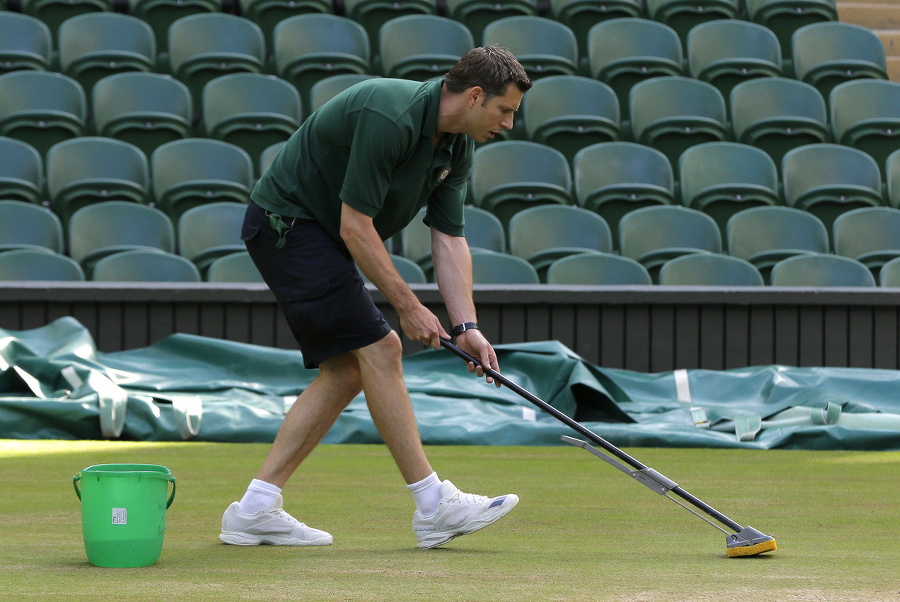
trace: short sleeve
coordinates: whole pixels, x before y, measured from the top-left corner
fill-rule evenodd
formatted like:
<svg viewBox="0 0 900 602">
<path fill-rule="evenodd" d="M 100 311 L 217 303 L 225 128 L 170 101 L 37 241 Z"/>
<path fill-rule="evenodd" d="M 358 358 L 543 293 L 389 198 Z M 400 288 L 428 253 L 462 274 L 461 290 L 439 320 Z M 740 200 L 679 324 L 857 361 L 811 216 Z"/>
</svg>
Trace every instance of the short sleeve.
<svg viewBox="0 0 900 602">
<path fill-rule="evenodd" d="M 371 217 L 377 216 L 382 207 L 390 185 L 393 167 L 398 164 L 408 144 L 403 133 L 393 122 L 376 112 L 364 109 L 358 113 L 345 177 L 340 194 L 340 200 L 355 209 Z"/>
</svg>

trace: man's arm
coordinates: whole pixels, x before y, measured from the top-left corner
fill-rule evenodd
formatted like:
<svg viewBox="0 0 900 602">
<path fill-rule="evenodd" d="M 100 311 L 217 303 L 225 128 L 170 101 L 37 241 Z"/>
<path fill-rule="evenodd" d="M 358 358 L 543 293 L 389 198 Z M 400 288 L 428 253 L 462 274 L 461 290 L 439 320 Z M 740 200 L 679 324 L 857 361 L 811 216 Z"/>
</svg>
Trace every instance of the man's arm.
<svg viewBox="0 0 900 602">
<path fill-rule="evenodd" d="M 468 322 L 477 322 L 475 305 L 473 298 L 473 284 L 471 255 L 465 238 L 445 234 L 432 227 L 432 256 L 436 279 L 453 326 Z M 499 372 L 499 365 L 495 351 L 480 330 L 471 329 L 464 332 L 458 336 L 457 342 L 461 348 L 480 360 L 482 364 Z M 470 363 L 468 371 L 476 373 L 479 377 L 483 376 L 483 369 Z M 493 378 L 487 377 L 487 382 L 493 382 Z M 499 380 L 495 385 L 500 386 Z"/>
<path fill-rule="evenodd" d="M 440 348 L 439 338 L 450 338 L 437 317 L 420 302 L 394 267 L 389 255 L 373 224 L 374 219 L 342 203 L 340 235 L 360 269 L 388 300 L 398 313 L 403 331 L 408 338 L 431 346 L 436 349 Z"/>
</svg>

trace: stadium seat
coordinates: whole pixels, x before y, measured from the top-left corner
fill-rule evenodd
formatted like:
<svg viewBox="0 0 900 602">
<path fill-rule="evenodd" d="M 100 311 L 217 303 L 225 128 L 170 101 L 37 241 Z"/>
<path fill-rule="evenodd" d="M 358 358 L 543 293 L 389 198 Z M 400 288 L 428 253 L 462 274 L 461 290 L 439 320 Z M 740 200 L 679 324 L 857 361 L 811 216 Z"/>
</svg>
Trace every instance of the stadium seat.
<svg viewBox="0 0 900 602">
<path fill-rule="evenodd" d="M 900 208 L 900 149 L 889 155 L 885 165 L 885 176 L 887 183 L 887 196 L 889 205 L 896 208 Z"/>
<path fill-rule="evenodd" d="M 110 138 L 86 136 L 58 143 L 48 151 L 46 162 L 47 185 L 51 207 L 65 225 L 77 210 L 88 205 L 104 201 L 119 200 L 146 204 L 149 200 L 149 174 L 147 156 L 134 145 Z"/>
<path fill-rule="evenodd" d="M 862 79 L 843 83 L 832 89 L 830 100 L 830 122 L 832 126 L 835 142 L 863 150 L 872 156 L 880 167 L 885 166 L 887 158 L 891 153 L 900 148 L 900 83 L 889 81 Z"/>
<path fill-rule="evenodd" d="M 123 201 L 106 201 L 82 207 L 73 214 L 68 224 L 69 255 L 81 265 L 86 275 L 90 278 L 95 264 L 101 259 L 112 254 L 137 248 L 150 248 L 173 253 L 175 249 L 175 230 L 172 222 L 161 210 L 145 205 Z"/>
<path fill-rule="evenodd" d="M 434 281 L 433 263 L 431 254 L 432 248 L 431 230 L 423 221 L 427 208 L 421 208 L 415 218 L 398 234 L 401 255 L 419 265 L 422 269 L 427 281 Z"/>
<path fill-rule="evenodd" d="M 507 252 L 505 231 L 503 225 L 495 215 L 485 210 L 467 204 L 464 208 L 465 226 L 465 236 L 469 247 L 489 250 L 497 252 Z"/>
<path fill-rule="evenodd" d="M 282 141 L 271 145 L 262 151 L 259 158 L 258 167 L 260 177 L 270 165 L 280 150 L 282 149 L 286 142 Z"/>
<path fill-rule="evenodd" d="M 836 217 L 842 213 L 857 208 L 883 205 L 880 170 L 872 157 L 861 151 L 845 146 L 833 144 L 821 144 L 800 147 L 789 152 L 784 156 L 782 168 L 783 180 L 783 192 L 786 205 L 809 211 L 821 219 L 826 227 L 830 229 Z"/>
<path fill-rule="evenodd" d="M 222 75 L 243 72 L 260 73 L 264 71 L 266 54 L 263 36 L 260 27 L 248 19 L 234 15 L 219 13 L 202 13 L 177 19 L 169 28 L 169 57 L 171 74 L 186 84 L 193 98 L 195 114 L 199 115 L 202 110 L 202 90 L 206 83 Z"/>
<path fill-rule="evenodd" d="M 260 283 L 265 282 L 247 251 L 239 251 L 234 253 L 220 257 L 211 263 L 207 272 L 207 282 L 231 282 Z"/>
<path fill-rule="evenodd" d="M 722 94 L 727 99 L 735 85 L 747 80 L 762 77 L 776 77 L 782 75 L 781 52 L 777 38 L 771 31 L 760 25 L 736 19 L 717 20 L 699 24 L 690 31 L 686 44 L 688 64 L 691 76 L 714 85 Z"/>
<path fill-rule="evenodd" d="M 772 266 L 783 259 L 803 253 L 827 253 L 829 249 L 828 231 L 822 221 L 811 213 L 799 209 L 777 206 L 767 206 L 747 209 L 736 214 L 727 222 L 726 231 L 728 252 L 732 256 L 744 259 L 756 266 L 768 284 Z"/>
<path fill-rule="evenodd" d="M 498 44 L 510 50 L 522 65 L 532 81 L 551 75 L 576 75 L 579 71 L 579 62 L 577 42 L 571 29 L 561 23 L 548 18 L 536 16 L 515 16 L 494 21 L 485 27 L 482 39 L 484 45 Z"/>
<path fill-rule="evenodd" d="M 0 281 L 85 281 L 85 275 L 76 261 L 66 256 L 37 249 L 15 249 L 0 253 Z"/>
<path fill-rule="evenodd" d="M 300 96 L 295 88 L 288 82 L 275 76 L 251 73 L 237 73 L 223 76 L 210 81 L 204 87 L 202 124 L 206 136 L 236 145 L 246 151 L 254 165 L 258 164 L 261 153 L 272 144 L 285 141 L 298 129 L 303 119 Z"/>
<path fill-rule="evenodd" d="M 62 72 L 77 80 L 89 97 L 96 82 L 106 76 L 121 72 L 138 71 L 148 72 L 156 69 L 156 46 L 153 32 L 149 25 L 137 17 L 115 13 L 89 13 L 66 20 L 59 28 L 59 61 Z"/>
<path fill-rule="evenodd" d="M 553 285 L 601 285 L 612 286 L 635 285 L 648 285 L 652 284 L 651 276 L 644 266 L 630 258 L 607 253 L 580 253 L 559 258 L 550 265 L 547 272 L 547 283 Z"/>
<path fill-rule="evenodd" d="M 408 15 L 389 20 L 383 25 L 378 36 L 378 42 L 381 70 L 385 77 L 400 78 L 422 81 L 441 76 L 451 69 L 460 58 L 474 46 L 472 35 L 464 25 L 451 19 L 434 15 Z"/>
<path fill-rule="evenodd" d="M 248 202 L 252 188 L 255 182 L 252 163 L 248 154 L 237 146 L 216 140 L 197 138 L 190 138 L 161 145 L 151 156 L 151 168 L 154 195 L 157 205 L 175 221 L 188 209 L 208 203 L 224 201 Z"/>
<path fill-rule="evenodd" d="M 643 16 L 643 4 L 641 0 L 608 0 L 601 2 L 593 0 L 550 0 L 550 14 L 554 20 L 561 22 L 572 30 L 577 40 L 579 56 L 583 62 L 587 60 L 589 53 L 589 32 L 593 26 L 603 21 L 618 18 L 639 18 Z"/>
<path fill-rule="evenodd" d="M 312 87 L 309 94 L 310 104 L 310 113 L 314 112 L 329 100 L 341 92 L 355 84 L 379 76 L 362 74 L 345 74 L 339 75 L 331 76 L 318 81 Z"/>
<path fill-rule="evenodd" d="M 56 253 L 62 253 L 64 249 L 63 229 L 59 218 L 45 207 L 13 200 L 0 200 L 0 252 L 18 248 L 44 248 Z"/>
<path fill-rule="evenodd" d="M 594 79 L 578 76 L 551 76 L 537 80 L 522 101 L 521 111 L 528 140 L 550 146 L 562 152 L 571 163 L 579 150 L 593 144 L 617 140 L 620 135 L 620 112 L 617 98 L 613 90 L 607 85 Z"/>
<path fill-rule="evenodd" d="M 853 259 L 831 254 L 801 254 L 782 260 L 773 266 L 771 276 L 772 286 L 811 287 L 875 287 L 875 281 L 869 269 L 861 263 Z"/>
<path fill-rule="evenodd" d="M 630 93 L 631 121 L 635 141 L 656 148 L 668 157 L 673 166 L 677 164 L 679 158 L 683 151 L 691 146 L 705 142 L 728 140 L 730 129 L 726 117 L 726 109 L 723 95 L 711 84 L 690 78 L 674 76 L 656 78 L 635 84 Z"/>
<path fill-rule="evenodd" d="M 40 203 L 43 199 L 44 170 L 42 158 L 35 148 L 24 142 L 11 138 L 0 136 L 0 155 L 3 159 L 0 163 L 0 199 L 19 201 L 31 203 Z"/>
<path fill-rule="evenodd" d="M 623 18 L 604 21 L 591 28 L 588 37 L 590 75 L 611 86 L 618 96 L 623 119 L 628 118 L 630 109 L 629 104 L 630 91 L 636 83 L 660 76 L 675 76 L 683 74 L 683 47 L 676 32 L 664 24 L 641 18 Z"/>
<path fill-rule="evenodd" d="M 313 85 L 324 78 L 342 74 L 369 74 L 371 70 L 370 58 L 370 42 L 363 27 L 349 18 L 328 14 L 305 14 L 292 17 L 280 22 L 275 28 L 274 39 L 274 60 L 277 74 L 294 85 L 303 99 L 308 99 Z"/>
<path fill-rule="evenodd" d="M 724 235 L 728 221 L 733 214 L 750 207 L 782 204 L 779 194 L 779 182 L 776 167 L 772 159 L 762 150 L 744 144 L 729 142 L 712 142 L 688 148 L 681 156 L 678 166 L 682 205 L 703 211 L 712 216 Z"/>
<path fill-rule="evenodd" d="M 135 72 L 112 75 L 102 79 L 95 84 L 92 96 L 93 115 L 94 123 L 98 135 L 119 139 L 137 146 L 149 157 L 157 147 L 165 143 L 189 137 L 193 134 L 192 123 L 193 119 L 192 102 L 189 90 L 183 83 L 169 76 L 160 74 Z"/>
<path fill-rule="evenodd" d="M 711 217 L 697 210 L 675 205 L 664 205 L 639 209 L 627 213 L 619 222 L 619 237 L 622 255 L 637 260 L 648 270 L 654 282 L 658 282 L 659 270 L 664 263 L 673 258 L 683 255 L 698 252 L 720 253 L 722 249 L 722 238 L 718 227 Z"/>
<path fill-rule="evenodd" d="M 779 169 L 785 153 L 802 145 L 831 142 L 831 138 L 825 102 L 820 92 L 809 84 L 786 78 L 759 78 L 735 85 L 730 95 L 730 111 L 735 141 L 758 147 L 768 153 Z"/>
<path fill-rule="evenodd" d="M 0 11 L 0 74 L 13 71 L 24 70 L 51 70 L 53 62 L 53 39 L 50 31 L 46 24 L 34 17 L 8 11 Z"/>
<path fill-rule="evenodd" d="M 500 141 L 480 147 L 474 152 L 471 180 L 473 198 L 476 206 L 494 213 L 506 227 L 512 215 L 523 209 L 543 204 L 573 204 L 571 192 L 571 173 L 568 162 L 563 154 L 548 146 L 526 141 Z"/>
<path fill-rule="evenodd" d="M 900 288 L 900 258 L 897 258 L 885 263 L 882 267 L 879 274 L 879 280 L 880 286 L 885 287 Z"/>
<path fill-rule="evenodd" d="M 681 256 L 667 261 L 660 269 L 659 279 L 661 285 L 684 286 L 764 286 L 763 278 L 758 269 L 751 263 L 742 259 L 725 255 L 706 253 L 695 253 Z"/>
<path fill-rule="evenodd" d="M 724 19 L 738 19 L 740 15 L 740 6 L 737 0 L 646 0 L 646 6 L 649 17 L 657 21 L 664 23 L 677 32 L 682 42 L 686 42 L 690 31 L 696 26 L 710 21 Z"/>
<path fill-rule="evenodd" d="M 646 146 L 628 142 L 612 142 L 593 145 L 584 149 L 577 154 L 574 161 L 574 183 L 576 203 L 580 206 L 597 213 L 606 220 L 612 231 L 614 248 L 619 249 L 618 225 L 622 217 L 629 212 L 644 207 L 675 203 L 675 193 L 673 169 L 667 158 L 661 152 Z"/>
<path fill-rule="evenodd" d="M 796 79 L 809 83 L 818 89 L 827 101 L 831 91 L 838 84 L 855 79 L 865 78 L 888 79 L 885 48 L 876 34 L 870 29 L 853 24 L 840 22 L 824 22 L 805 26 L 799 29 L 793 34 L 792 41 L 793 68 Z"/>
<path fill-rule="evenodd" d="M 372 46 L 371 50 L 373 54 L 378 54 L 379 34 L 382 27 L 386 22 L 398 17 L 412 15 L 437 15 L 437 0 L 344 0 L 344 4 L 346 16 L 361 24 L 365 28 Z"/>
<path fill-rule="evenodd" d="M 324 14 L 330 14 L 334 12 L 333 2 L 329 0 L 240 0 L 241 15 L 251 20 L 259 25 L 264 35 L 266 48 L 274 49 L 274 32 L 279 24 L 294 17 L 311 14 L 315 15 Z"/>
<path fill-rule="evenodd" d="M 876 277 L 882 266 L 887 262 L 900 256 L 900 209 L 889 207 L 869 207 L 850 211 L 842 214 L 835 219 L 833 229 L 834 250 L 836 254 L 856 259 L 868 267 Z"/>
<path fill-rule="evenodd" d="M 196 266 L 184 257 L 156 250 L 136 249 L 112 254 L 98 261 L 94 268 L 91 280 L 98 281 L 137 282 L 200 282 L 201 278 Z"/>
<path fill-rule="evenodd" d="M 56 41 L 60 25 L 69 18 L 91 12 L 112 12 L 115 4 L 113 0 L 20 0 L 21 9 L 23 13 L 37 18 L 47 25 Z"/>
<path fill-rule="evenodd" d="M 393 254 L 389 254 L 393 265 L 399 274 L 407 284 L 425 284 L 428 282 L 425 271 L 415 261 L 399 255 Z M 371 283 L 371 282 L 360 269 L 360 275 L 365 283 Z"/>
<path fill-rule="evenodd" d="M 472 254 L 473 284 L 501 284 L 505 285 L 528 284 L 540 284 L 539 276 L 532 264 L 520 257 L 508 254 L 484 250 Z"/>
<path fill-rule="evenodd" d="M 198 14 L 222 12 L 222 0 L 128 0 L 128 14 L 139 18 L 149 24 L 154 32 L 158 53 L 167 53 L 169 46 L 169 28 L 176 21 L 182 18 Z"/>
<path fill-rule="evenodd" d="M 474 40 L 478 41 L 482 40 L 485 27 L 492 22 L 504 18 L 515 16 L 536 16 L 538 12 L 538 0 L 516 0 L 508 2 L 498 2 L 494 0 L 446 0 L 447 16 L 465 25 L 473 35 Z"/>
<path fill-rule="evenodd" d="M 211 263 L 220 257 L 247 249 L 240 237 L 242 226 L 247 207 L 244 203 L 226 202 L 207 203 L 193 208 L 181 215 L 177 223 L 178 253 L 192 261 L 199 269 L 201 274 L 205 274 Z"/>
<path fill-rule="evenodd" d="M 80 84 L 72 78 L 55 72 L 29 71 L 15 71 L 0 76 L 0 134 L 21 140 L 33 146 L 43 156 L 50 147 L 59 142 L 84 134 L 87 120 L 86 94 Z"/>
<path fill-rule="evenodd" d="M 835 0 L 745 0 L 747 15 L 752 21 L 766 27 L 775 33 L 779 41 L 783 57 L 788 58 L 791 52 L 791 39 L 794 32 L 801 27 L 815 23 L 838 20 Z"/>
<path fill-rule="evenodd" d="M 535 267 L 541 280 L 545 282 L 547 269 L 555 260 L 565 256 L 590 251 L 612 253 L 612 238 L 609 226 L 598 214 L 576 206 L 564 205 L 544 205 L 522 210 L 512 216 L 508 225 L 510 253 L 527 260 Z"/>
</svg>

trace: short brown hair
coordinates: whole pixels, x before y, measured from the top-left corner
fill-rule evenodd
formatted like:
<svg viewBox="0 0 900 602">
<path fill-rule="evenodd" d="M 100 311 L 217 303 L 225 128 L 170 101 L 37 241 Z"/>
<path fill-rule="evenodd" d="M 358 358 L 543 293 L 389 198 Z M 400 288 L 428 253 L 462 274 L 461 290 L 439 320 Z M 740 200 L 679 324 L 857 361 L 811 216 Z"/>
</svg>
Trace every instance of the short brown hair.
<svg viewBox="0 0 900 602">
<path fill-rule="evenodd" d="M 481 87 L 487 97 L 503 95 L 510 83 L 515 83 L 523 94 L 533 86 L 522 66 L 510 51 L 497 45 L 474 48 L 465 54 L 443 78 L 449 92 L 461 93 L 467 89 L 476 86 Z"/>
</svg>

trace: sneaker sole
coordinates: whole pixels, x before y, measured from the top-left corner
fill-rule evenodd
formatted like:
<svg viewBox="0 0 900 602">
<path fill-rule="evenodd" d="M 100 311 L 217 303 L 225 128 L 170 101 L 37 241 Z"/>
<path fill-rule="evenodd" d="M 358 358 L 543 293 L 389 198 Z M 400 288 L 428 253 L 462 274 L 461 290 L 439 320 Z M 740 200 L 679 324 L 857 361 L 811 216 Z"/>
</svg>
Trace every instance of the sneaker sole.
<svg viewBox="0 0 900 602">
<path fill-rule="evenodd" d="M 276 535 L 266 536 L 253 535 L 241 532 L 223 532 L 219 535 L 219 539 L 226 544 L 247 546 L 264 545 L 295 546 L 326 546 L 332 544 L 333 537 L 325 537 L 314 540 L 305 540 Z"/>
<path fill-rule="evenodd" d="M 508 494 L 505 502 L 494 511 L 484 513 L 472 518 L 465 523 L 451 531 L 432 532 L 418 541 L 417 547 L 421 549 L 431 549 L 444 544 L 459 536 L 471 534 L 492 524 L 497 521 L 511 511 L 518 503 L 518 497 L 513 494 Z"/>
</svg>

